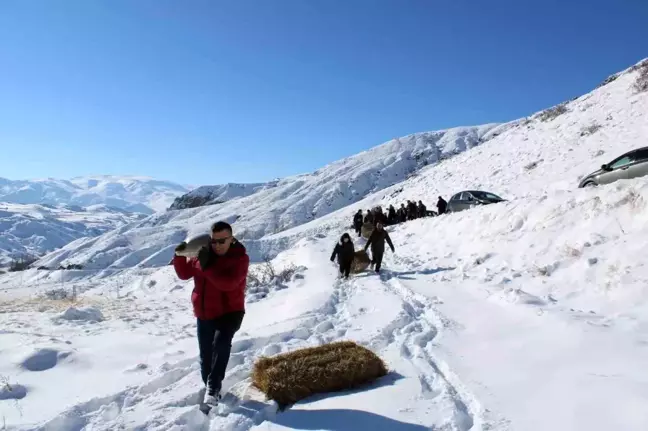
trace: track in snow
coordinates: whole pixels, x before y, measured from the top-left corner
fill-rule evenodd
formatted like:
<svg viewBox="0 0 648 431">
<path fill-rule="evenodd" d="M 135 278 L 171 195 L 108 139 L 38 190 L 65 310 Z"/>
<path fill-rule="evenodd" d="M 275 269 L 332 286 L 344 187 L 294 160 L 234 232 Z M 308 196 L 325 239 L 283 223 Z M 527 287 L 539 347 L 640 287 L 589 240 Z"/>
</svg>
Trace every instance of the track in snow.
<svg viewBox="0 0 648 431">
<path fill-rule="evenodd" d="M 447 424 L 452 430 L 467 431 L 472 429 L 481 410 L 480 406 L 472 396 L 462 389 L 458 380 L 445 364 L 441 364 L 436 360 L 431 352 L 432 341 L 437 337 L 442 322 L 435 314 L 434 303 L 432 299 L 414 293 L 402 285 L 397 278 L 392 276 L 390 271 L 383 271 L 380 277 L 382 286 L 389 292 L 395 294 L 402 302 L 401 318 L 390 327 L 385 328 L 385 335 L 399 345 L 401 356 L 410 362 L 418 370 L 422 396 L 426 398 L 446 397 L 454 403 L 453 423 Z M 376 340 L 373 345 L 377 347 L 381 340 Z M 390 336 L 389 330 L 393 330 Z"/>
<path fill-rule="evenodd" d="M 372 294 L 380 289 L 384 295 L 399 301 L 401 306 L 395 319 L 382 323 L 380 329 L 366 339 L 358 341 L 378 352 L 397 351 L 400 359 L 394 364 L 397 373 L 400 361 L 407 361 L 415 371 L 420 387 L 417 399 L 442 404 L 449 412 L 440 429 L 460 431 L 478 429 L 480 406 L 462 389 L 455 376 L 435 360 L 431 352 L 432 343 L 438 332 L 439 319 L 434 315 L 433 300 L 413 293 L 388 273 L 380 277 L 362 275 L 349 281 L 336 280 L 329 298 L 321 308 L 304 314 L 299 317 L 301 323 L 296 328 L 261 337 L 237 338 L 233 344 L 229 369 L 223 385 L 242 397 L 240 402 L 232 407 L 226 415 L 205 415 L 197 408 L 202 395 L 197 358 L 188 359 L 163 369 L 160 375 L 143 385 L 126 389 L 118 393 L 79 404 L 50 421 L 30 429 L 34 431 L 61 430 L 119 430 L 126 429 L 159 431 L 168 430 L 215 430 L 246 431 L 276 415 L 276 405 L 248 391 L 250 374 L 255 360 L 260 356 L 343 339 L 354 325 L 351 301 L 358 296 Z"/>
</svg>

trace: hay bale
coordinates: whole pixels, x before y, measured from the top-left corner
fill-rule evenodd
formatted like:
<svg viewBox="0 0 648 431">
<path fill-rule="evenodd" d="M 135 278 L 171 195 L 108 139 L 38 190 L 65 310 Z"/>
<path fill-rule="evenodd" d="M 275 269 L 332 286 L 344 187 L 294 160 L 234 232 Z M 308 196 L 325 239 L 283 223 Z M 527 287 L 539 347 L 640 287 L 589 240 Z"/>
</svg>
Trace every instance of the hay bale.
<svg viewBox="0 0 648 431">
<path fill-rule="evenodd" d="M 371 223 L 368 222 L 363 224 L 361 230 L 361 234 L 365 239 L 369 239 L 370 236 L 373 231 L 374 227 L 375 226 Z"/>
<path fill-rule="evenodd" d="M 351 269 L 351 273 L 359 273 L 365 271 L 369 266 L 371 260 L 365 250 L 361 248 L 361 250 L 355 252 L 354 258 Z"/>
<path fill-rule="evenodd" d="M 351 341 L 346 341 L 326 344 L 321 346 L 302 349 L 272 357 L 262 357 L 255 363 L 252 377 L 254 386 L 264 392 L 268 398 L 277 402 L 282 409 L 314 394 L 346 390 L 368 383 L 387 374 L 387 369 L 383 361 L 371 351 Z"/>
</svg>

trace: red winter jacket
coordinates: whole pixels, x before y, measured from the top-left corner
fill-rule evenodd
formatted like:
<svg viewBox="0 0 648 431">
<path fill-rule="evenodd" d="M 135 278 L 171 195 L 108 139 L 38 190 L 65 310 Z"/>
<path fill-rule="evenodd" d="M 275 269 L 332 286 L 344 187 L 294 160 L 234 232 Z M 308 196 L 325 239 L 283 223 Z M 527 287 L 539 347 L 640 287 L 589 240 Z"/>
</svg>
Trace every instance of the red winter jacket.
<svg viewBox="0 0 648 431">
<path fill-rule="evenodd" d="M 197 258 L 190 258 L 175 256 L 173 260 L 174 268 L 179 278 L 183 280 L 194 278 L 194 287 L 191 298 L 195 316 L 204 320 L 214 319 L 226 313 L 244 310 L 244 295 L 249 264 L 249 258 L 243 245 L 235 241 L 225 255 L 215 257 L 213 262 L 206 270 L 202 270 Z"/>
</svg>

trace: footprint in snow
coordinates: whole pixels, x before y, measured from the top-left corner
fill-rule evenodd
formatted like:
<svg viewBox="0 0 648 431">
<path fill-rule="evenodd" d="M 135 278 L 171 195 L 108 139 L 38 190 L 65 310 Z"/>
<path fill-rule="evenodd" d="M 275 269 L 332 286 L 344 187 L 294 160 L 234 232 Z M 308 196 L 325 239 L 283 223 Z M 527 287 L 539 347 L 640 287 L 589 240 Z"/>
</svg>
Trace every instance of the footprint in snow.
<svg viewBox="0 0 648 431">
<path fill-rule="evenodd" d="M 140 363 L 132 367 L 125 370 L 126 373 L 130 373 L 142 371 L 146 370 L 149 368 L 148 364 L 142 363 Z"/>
<path fill-rule="evenodd" d="M 0 385 L 0 401 L 5 400 L 19 400 L 25 398 L 27 395 L 28 391 L 26 387 L 22 385 L 18 384 L 11 384 L 8 383 Z"/>
<path fill-rule="evenodd" d="M 20 364 L 21 368 L 34 372 L 46 371 L 55 367 L 59 362 L 61 360 L 69 357 L 72 353 L 68 351 L 61 351 L 50 348 L 44 348 L 35 351 L 35 352 L 25 358 Z"/>
<path fill-rule="evenodd" d="M 311 335 L 310 331 L 304 328 L 299 328 L 293 331 L 293 338 L 305 340 L 309 338 Z"/>
<path fill-rule="evenodd" d="M 334 327 L 333 323 L 329 321 L 327 321 L 320 323 L 314 330 L 318 333 L 323 333 L 328 331 L 334 329 Z"/>
<path fill-rule="evenodd" d="M 277 344 L 271 344 L 267 346 L 263 349 L 262 355 L 265 356 L 273 356 L 279 354 L 281 351 L 281 347 Z"/>
</svg>

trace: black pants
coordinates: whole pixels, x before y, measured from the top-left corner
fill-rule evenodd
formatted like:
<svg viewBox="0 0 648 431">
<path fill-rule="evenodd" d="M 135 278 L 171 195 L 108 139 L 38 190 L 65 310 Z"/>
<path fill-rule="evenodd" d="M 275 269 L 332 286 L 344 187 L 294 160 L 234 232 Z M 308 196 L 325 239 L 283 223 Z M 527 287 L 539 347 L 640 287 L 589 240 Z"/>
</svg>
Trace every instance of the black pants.
<svg viewBox="0 0 648 431">
<path fill-rule="evenodd" d="M 212 320 L 197 320 L 197 331 L 200 355 L 201 373 L 202 379 L 205 384 L 209 384 L 210 389 L 216 394 L 220 391 L 229 360 L 231 349 L 231 343 L 234 336 L 235 332 L 239 330 L 244 316 L 244 311 L 230 312 Z"/>
<path fill-rule="evenodd" d="M 380 251 L 378 251 L 372 250 L 372 262 L 375 266 L 375 271 L 378 272 L 380 271 L 384 253 L 384 250 Z"/>
<path fill-rule="evenodd" d="M 359 237 L 360 236 L 361 236 L 362 225 L 355 225 L 355 230 Z"/>
<path fill-rule="evenodd" d="M 352 260 L 347 262 L 340 262 L 339 265 L 340 274 L 344 275 L 345 278 L 348 278 L 349 276 L 352 264 Z"/>
</svg>

